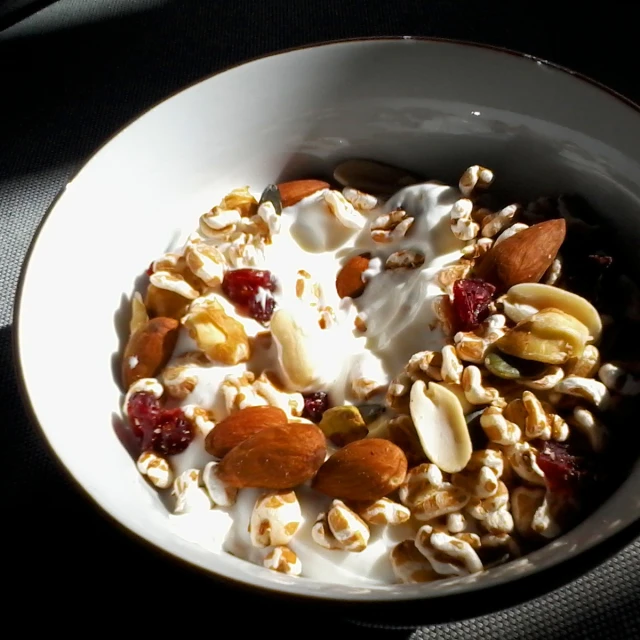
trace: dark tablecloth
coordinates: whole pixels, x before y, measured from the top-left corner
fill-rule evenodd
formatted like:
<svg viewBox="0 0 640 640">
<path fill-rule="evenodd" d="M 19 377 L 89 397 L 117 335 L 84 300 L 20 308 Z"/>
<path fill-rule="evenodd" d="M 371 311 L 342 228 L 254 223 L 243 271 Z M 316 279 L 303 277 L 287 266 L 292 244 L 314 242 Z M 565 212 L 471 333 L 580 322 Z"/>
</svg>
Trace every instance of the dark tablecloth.
<svg viewBox="0 0 640 640">
<path fill-rule="evenodd" d="M 640 102 L 635 25 L 626 2 L 609 2 L 591 10 L 579 2 L 429 0 L 379 1 L 322 0 L 315 3 L 291 0 L 62 0 L 0 32 L 0 287 L 0 414 L 2 418 L 1 469 L 9 487 L 2 492 L 3 557 L 1 575 L 12 596 L 3 602 L 9 617 L 19 610 L 22 628 L 92 633 L 113 623 L 126 631 L 135 620 L 156 638 L 166 636 L 164 624 L 181 623 L 187 636 L 208 632 L 218 637 L 245 637 L 271 630 L 275 617 L 263 615 L 258 606 L 172 565 L 159 561 L 156 555 L 105 520 L 60 468 L 22 408 L 13 369 L 11 346 L 13 298 L 23 258 L 38 223 L 54 196 L 88 155 L 139 112 L 181 88 L 228 65 L 283 48 L 337 38 L 380 35 L 418 35 L 468 39 L 519 50 L 574 68 Z M 597 569 L 552 594 L 491 616 L 410 631 L 364 629 L 333 618 L 307 619 L 294 624 L 278 623 L 278 628 L 289 637 L 407 638 L 467 640 L 631 639 L 640 637 L 640 541 L 636 541 Z M 244 612 L 231 631 L 226 631 L 232 604 Z M 60 307 L 74 304 L 61 288 Z M 43 331 L 50 311 L 43 308 Z M 66 401 L 72 409 L 73 386 Z"/>
</svg>

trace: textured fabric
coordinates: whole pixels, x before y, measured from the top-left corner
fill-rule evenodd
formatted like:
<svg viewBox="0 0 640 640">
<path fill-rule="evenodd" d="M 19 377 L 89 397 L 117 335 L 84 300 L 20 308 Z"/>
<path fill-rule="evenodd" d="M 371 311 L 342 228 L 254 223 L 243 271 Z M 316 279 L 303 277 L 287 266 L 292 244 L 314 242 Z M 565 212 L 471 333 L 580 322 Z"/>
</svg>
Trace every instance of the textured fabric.
<svg viewBox="0 0 640 640">
<path fill-rule="evenodd" d="M 330 0 L 315 3 L 290 0 L 60 0 L 47 8 L 0 33 L 0 282 L 0 409 L 2 418 L 3 522 L 10 527 L 11 544 L 4 547 L 2 577 L 20 602 L 38 605 L 20 623 L 32 627 L 41 621 L 50 630 L 83 628 L 76 613 L 81 612 L 101 627 L 109 621 L 120 623 L 131 612 L 136 620 L 163 623 L 179 620 L 186 611 L 194 623 L 207 621 L 214 633 L 219 613 L 225 611 L 224 593 L 205 580 L 182 572 L 122 533 L 93 508 L 85 496 L 58 467 L 36 428 L 30 423 L 21 404 L 12 367 L 11 342 L 12 301 L 22 261 L 38 223 L 53 198 L 82 160 L 141 110 L 189 84 L 229 64 L 286 47 L 335 38 L 378 35 L 427 35 L 475 40 L 525 51 L 581 71 L 640 101 L 640 86 L 625 62 L 636 58 L 634 24 L 622 3 L 608 2 L 608 11 L 552 13 L 540 2 L 475 2 L 443 0 L 389 2 Z M 640 637 L 640 542 L 636 542 L 597 570 L 549 596 L 508 611 L 476 620 L 410 631 L 375 630 L 334 623 L 330 636 L 356 638 L 406 638 L 466 640 L 632 639 Z M 236 634 L 241 638 L 263 628 L 260 616 L 252 616 Z M 211 612 L 190 609 L 192 595 L 209 595 Z M 597 45 L 603 32 L 617 36 L 617 47 L 609 52 Z M 310 629 L 295 627 L 300 636 L 315 637 Z M 46 314 L 60 310 L 43 310 L 43 327 L 46 331 Z M 61 293 L 61 306 L 74 304 Z"/>
</svg>

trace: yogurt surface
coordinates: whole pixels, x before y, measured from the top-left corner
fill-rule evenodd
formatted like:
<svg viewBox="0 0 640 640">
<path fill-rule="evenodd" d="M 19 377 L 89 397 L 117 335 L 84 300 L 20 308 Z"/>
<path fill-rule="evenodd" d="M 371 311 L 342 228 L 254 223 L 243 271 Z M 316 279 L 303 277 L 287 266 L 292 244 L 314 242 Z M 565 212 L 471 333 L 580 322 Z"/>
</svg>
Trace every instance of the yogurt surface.
<svg viewBox="0 0 640 640">
<path fill-rule="evenodd" d="M 364 379 L 383 392 L 415 352 L 440 349 L 447 343 L 433 312 L 433 300 L 444 293 L 437 276 L 442 268 L 459 260 L 464 243 L 451 234 L 449 219 L 451 207 L 460 196 L 459 190 L 432 181 L 405 188 L 372 210 L 362 212 L 362 229 L 346 228 L 329 210 L 322 190 L 283 210 L 275 223 L 280 229 L 249 265 L 239 262 L 237 266 L 269 270 L 278 284 L 273 294 L 277 309 L 287 309 L 306 333 L 314 368 L 314 382 L 306 391 L 327 391 L 332 405 L 363 403 L 353 394 L 353 380 Z M 323 549 L 311 539 L 311 528 L 319 514 L 328 510 L 332 500 L 304 486 L 295 489 L 302 512 L 302 524 L 289 545 L 301 561 L 303 578 L 354 585 L 388 584 L 395 581 L 388 553 L 396 543 L 416 535 L 411 525 L 372 526 L 368 547 L 360 553 Z M 248 336 L 254 339 L 251 360 L 234 366 L 192 364 L 184 372 L 198 378 L 194 389 L 179 403 L 183 406 L 196 405 L 210 412 L 216 422 L 228 414 L 224 385 L 250 372 L 257 378 L 265 372 L 287 380 L 275 341 L 261 338 L 268 328 L 251 318 L 240 315 L 224 296 L 212 293 L 228 314 L 242 322 Z M 247 529 L 254 504 L 264 490 L 241 489 L 233 507 L 205 512 L 169 516 L 176 534 L 216 552 L 226 552 L 260 565 L 268 550 L 252 546 Z M 371 254 L 364 293 L 354 300 L 337 296 L 335 277 L 348 259 L 359 254 Z M 374 242 L 370 231 L 371 220 L 400 208 L 415 219 L 408 234 L 389 243 Z M 188 469 L 201 469 L 213 458 L 204 450 L 204 435 L 200 433 L 184 452 L 171 458 L 176 476 Z M 394 251 L 413 250 L 424 254 L 424 264 L 416 269 L 385 270 L 385 261 Z M 183 327 L 169 368 L 198 347 Z M 358 316 L 366 325 L 366 332 L 355 329 Z M 375 402 L 383 397 L 375 394 L 365 402 Z"/>
</svg>

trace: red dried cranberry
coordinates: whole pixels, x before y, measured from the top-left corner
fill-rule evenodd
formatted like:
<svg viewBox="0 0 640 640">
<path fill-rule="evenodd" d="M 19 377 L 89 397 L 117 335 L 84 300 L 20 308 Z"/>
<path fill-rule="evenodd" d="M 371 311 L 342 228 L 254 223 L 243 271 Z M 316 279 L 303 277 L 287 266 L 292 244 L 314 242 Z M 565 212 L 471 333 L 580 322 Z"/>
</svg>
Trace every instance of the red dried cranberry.
<svg viewBox="0 0 640 640">
<path fill-rule="evenodd" d="M 248 308 L 248 312 L 250 316 L 259 322 L 264 323 L 268 322 L 273 314 L 276 304 L 275 299 L 268 293 L 265 297 L 259 296 L 252 299 L 249 303 Z"/>
<path fill-rule="evenodd" d="M 152 393 L 140 392 L 132 395 L 128 402 L 127 410 L 133 433 L 140 440 L 142 451 L 151 450 L 163 455 L 173 455 L 184 451 L 196 435 L 193 425 L 184 415 L 181 409 L 162 409 L 158 400 Z"/>
<path fill-rule="evenodd" d="M 158 399 L 151 393 L 143 392 L 139 392 L 132 395 L 129 399 L 127 407 L 128 417 L 134 433 L 138 438 L 143 438 L 145 433 L 153 431 L 156 420 L 161 410 Z"/>
<path fill-rule="evenodd" d="M 561 443 L 547 440 L 541 448 L 537 459 L 538 465 L 545 475 L 547 486 L 551 492 L 574 496 L 587 472 L 584 458 L 572 451 L 567 443 Z"/>
<path fill-rule="evenodd" d="M 154 272 L 154 263 L 152 262 L 146 270 L 146 275 L 151 276 Z"/>
<path fill-rule="evenodd" d="M 276 304 L 275 300 L 271 294 L 276 289 L 276 284 L 271 272 L 264 270 L 248 269 L 244 268 L 226 272 L 221 288 L 229 299 L 251 317 L 262 323 L 268 322 L 273 314 Z"/>
<path fill-rule="evenodd" d="M 174 455 L 180 453 L 185 450 L 194 438 L 195 432 L 193 425 L 184 415 L 181 409 L 176 409 L 162 410 L 157 419 L 148 446 L 160 455 Z M 149 448 L 143 445 L 143 449 Z"/>
<path fill-rule="evenodd" d="M 480 279 L 460 279 L 454 282 L 453 289 L 453 308 L 457 318 L 457 324 L 456 329 L 462 331 L 470 331 L 478 327 L 481 322 L 488 316 L 488 307 L 495 292 L 495 288 L 492 284 Z"/>
<path fill-rule="evenodd" d="M 303 394 L 304 402 L 304 408 L 302 416 L 307 419 L 315 423 L 319 423 L 323 414 L 329 407 L 329 400 L 327 392 L 315 392 L 313 393 Z"/>
<path fill-rule="evenodd" d="M 244 268 L 227 271 L 222 282 L 222 288 L 226 296 L 234 303 L 247 306 L 259 295 L 259 289 L 265 289 L 269 291 L 275 291 L 275 282 L 270 271 Z"/>
</svg>

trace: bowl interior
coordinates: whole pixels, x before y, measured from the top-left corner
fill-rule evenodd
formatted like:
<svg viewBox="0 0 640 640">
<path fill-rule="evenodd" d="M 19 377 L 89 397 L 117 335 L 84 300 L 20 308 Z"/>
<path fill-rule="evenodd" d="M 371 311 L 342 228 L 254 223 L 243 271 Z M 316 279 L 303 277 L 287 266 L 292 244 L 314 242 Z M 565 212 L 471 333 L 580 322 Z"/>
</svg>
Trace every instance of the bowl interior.
<svg viewBox="0 0 640 640">
<path fill-rule="evenodd" d="M 147 112 L 101 149 L 69 184 L 40 231 L 24 277 L 18 320 L 19 356 L 30 400 L 43 431 L 65 466 L 103 508 L 132 531 L 182 559 L 226 577 L 265 588 L 320 597 L 357 600 L 409 599 L 473 590 L 535 572 L 581 552 L 631 523 L 640 511 L 640 470 L 638 466 L 614 496 L 584 523 L 541 550 L 521 560 L 469 579 L 424 586 L 361 588 L 325 584 L 278 575 L 235 558 L 208 552 L 202 532 L 177 532 L 162 502 L 138 473 L 127 450 L 116 436 L 122 397 L 116 381 L 122 338 L 128 323 L 129 298 L 150 261 L 173 246 L 197 225 L 197 218 L 231 188 L 247 184 L 258 190 L 268 183 L 288 178 L 324 176 L 343 157 L 369 157 L 410 168 L 429 177 L 451 182 L 471 163 L 493 168 L 500 187 L 526 198 L 563 192 L 582 193 L 609 221 L 626 247 L 640 240 L 640 113 L 621 100 L 574 76 L 527 58 L 478 47 L 452 43 L 403 39 L 339 43 L 294 51 L 254 61 L 201 82 Z"/>
</svg>

